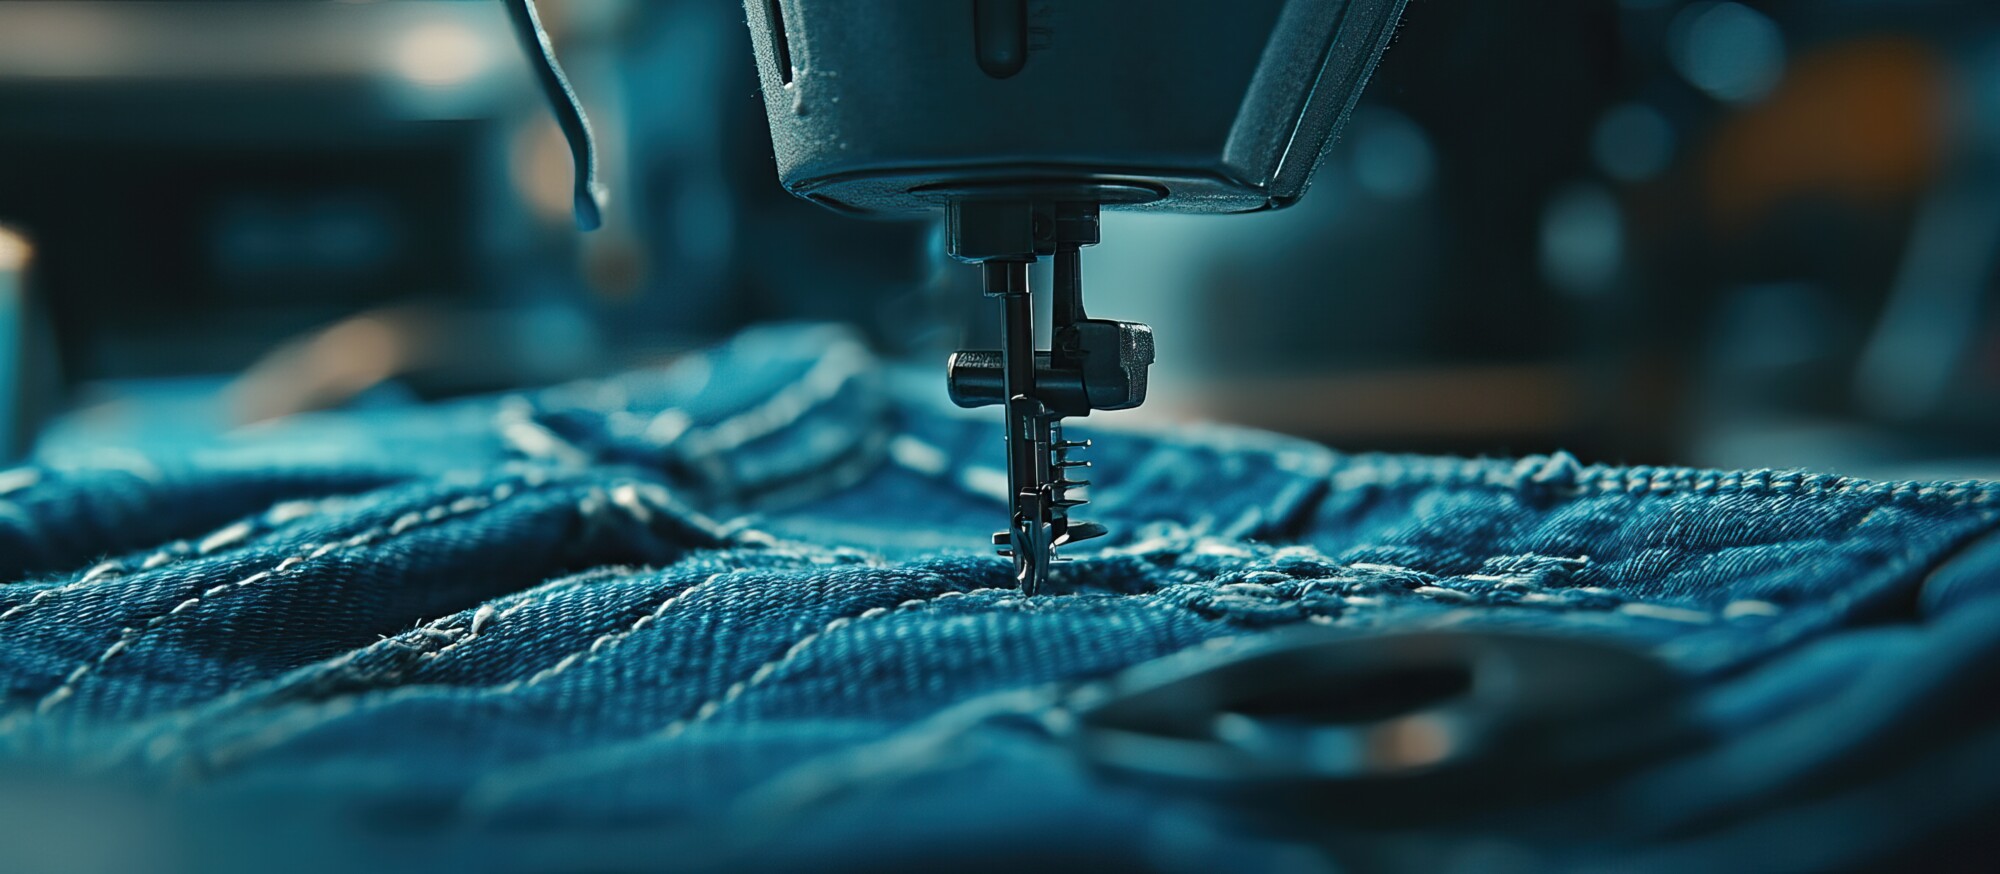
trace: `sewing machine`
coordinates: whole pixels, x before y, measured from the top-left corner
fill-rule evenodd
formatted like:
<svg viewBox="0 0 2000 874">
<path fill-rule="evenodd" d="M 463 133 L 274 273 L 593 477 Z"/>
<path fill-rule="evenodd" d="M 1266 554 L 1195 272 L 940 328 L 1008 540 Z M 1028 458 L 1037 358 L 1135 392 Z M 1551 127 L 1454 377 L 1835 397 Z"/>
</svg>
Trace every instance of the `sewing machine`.
<svg viewBox="0 0 2000 874">
<path fill-rule="evenodd" d="M 1223 4 L 1175 0 L 1134 4 L 1032 0 L 744 0 L 781 183 L 793 194 L 843 213 L 877 218 L 943 212 L 950 256 L 981 266 L 984 292 L 1003 309 L 1002 349 L 958 351 L 946 365 L 950 396 L 960 407 L 1003 406 L 1012 519 L 993 539 L 1025 592 L 1040 590 L 1058 548 L 1106 533 L 1103 525 L 1072 519 L 1087 442 L 1064 439 L 1062 419 L 1141 405 L 1154 352 L 1152 330 L 1141 323 L 1089 318 L 1083 304 L 1079 250 L 1099 242 L 1100 209 L 1235 213 L 1281 208 L 1298 200 L 1392 35 L 1405 0 L 1260 0 Z M 575 156 L 575 214 L 585 230 L 600 223 L 603 199 L 590 130 L 529 0 L 507 0 L 510 13 Z M 1050 347 L 1038 347 L 1028 267 L 1043 256 L 1054 259 Z"/>
</svg>

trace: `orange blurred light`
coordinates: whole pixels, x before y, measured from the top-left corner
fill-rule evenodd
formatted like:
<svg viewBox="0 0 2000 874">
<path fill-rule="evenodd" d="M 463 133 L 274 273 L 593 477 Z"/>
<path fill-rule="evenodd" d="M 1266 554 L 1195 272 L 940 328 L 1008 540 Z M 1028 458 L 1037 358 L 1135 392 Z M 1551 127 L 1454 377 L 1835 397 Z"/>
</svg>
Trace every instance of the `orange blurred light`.
<svg viewBox="0 0 2000 874">
<path fill-rule="evenodd" d="M 1867 206 L 1913 198 L 1936 174 L 1950 143 L 1951 80 L 1945 65 L 1923 44 L 1907 38 L 1877 38 L 1829 47 L 1799 58 L 1770 96 L 1723 124 L 1712 140 L 1704 168 L 1704 189 L 1713 220 L 1724 229 L 1740 232 L 1778 204 L 1800 195 L 1822 193 Z"/>
</svg>

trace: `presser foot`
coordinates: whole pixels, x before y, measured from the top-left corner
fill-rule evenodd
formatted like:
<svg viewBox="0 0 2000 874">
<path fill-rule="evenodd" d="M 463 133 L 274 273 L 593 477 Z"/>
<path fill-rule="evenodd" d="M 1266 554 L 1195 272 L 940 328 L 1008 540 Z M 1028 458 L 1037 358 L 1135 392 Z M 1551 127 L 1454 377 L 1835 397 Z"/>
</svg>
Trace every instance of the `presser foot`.
<svg viewBox="0 0 2000 874">
<path fill-rule="evenodd" d="M 1012 495 L 1010 529 L 994 534 L 992 540 L 1000 556 L 1014 558 L 1016 583 L 1026 594 L 1037 594 L 1045 587 L 1051 565 L 1066 560 L 1057 551 L 1064 546 L 1108 534 L 1108 529 L 1099 523 L 1071 520 L 1070 511 L 1089 502 L 1074 490 L 1090 485 L 1088 480 L 1070 478 L 1072 473 L 1089 467 L 1089 462 L 1073 459 L 1073 453 L 1090 445 L 1089 441 L 1069 441 L 1062 438 L 1060 418 L 1050 415 L 1042 417 L 1042 445 L 1046 447 L 1046 479 L 1032 488 Z"/>
</svg>

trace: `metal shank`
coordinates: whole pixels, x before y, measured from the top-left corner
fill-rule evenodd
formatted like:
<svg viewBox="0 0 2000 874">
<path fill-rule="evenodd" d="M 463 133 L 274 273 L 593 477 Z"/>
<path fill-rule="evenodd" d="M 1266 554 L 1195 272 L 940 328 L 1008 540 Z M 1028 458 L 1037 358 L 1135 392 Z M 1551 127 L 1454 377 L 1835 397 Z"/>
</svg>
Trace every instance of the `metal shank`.
<svg viewBox="0 0 2000 874">
<path fill-rule="evenodd" d="M 1017 584 L 1028 595 L 1042 591 L 1058 548 L 1107 533 L 1101 524 L 1071 521 L 1069 510 L 1086 502 L 1072 493 L 1090 482 L 1070 475 L 1090 465 L 1071 456 L 1089 442 L 1064 440 L 1061 419 L 1101 410 L 1126 409 L 1142 403 L 1153 352 L 1151 329 L 1139 324 L 1087 318 L 1082 304 L 1079 249 L 1097 242 L 1097 205 L 1089 201 L 1019 200 L 956 203 L 948 213 L 952 255 L 981 264 L 984 294 L 1000 300 L 1003 316 L 1001 349 L 958 351 L 948 363 L 948 384 L 952 400 L 962 407 L 1003 406 L 1010 512 L 1008 529 L 993 536 L 1002 554 L 1013 557 Z M 1055 258 L 1051 349 L 1037 349 L 1029 266 L 1044 254 Z"/>
<path fill-rule="evenodd" d="M 1035 342 L 1032 298 L 1028 286 L 1028 262 L 996 261 L 983 264 L 985 294 L 999 298 L 1003 307 L 1002 344 L 1003 393 L 1006 399 L 1005 433 L 1011 514 L 1008 545 L 1014 557 L 1017 583 L 1025 593 L 1036 594 L 1045 582 L 1053 534 L 1049 520 L 1049 419 L 1035 389 Z"/>
</svg>

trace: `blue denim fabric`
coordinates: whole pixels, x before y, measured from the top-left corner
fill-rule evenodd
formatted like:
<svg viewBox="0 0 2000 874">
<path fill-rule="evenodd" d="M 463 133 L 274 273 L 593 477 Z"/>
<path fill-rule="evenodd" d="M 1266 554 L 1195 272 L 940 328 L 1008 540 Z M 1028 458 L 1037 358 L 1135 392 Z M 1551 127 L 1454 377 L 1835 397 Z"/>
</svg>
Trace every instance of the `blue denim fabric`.
<svg viewBox="0 0 2000 874">
<path fill-rule="evenodd" d="M 1350 455 L 1271 435 L 1222 428 L 1109 434 L 1094 451 L 1092 518 L 1114 530 L 1055 569 L 1056 594 L 1023 599 L 984 544 L 1005 504 L 994 422 L 946 406 L 934 375 L 884 369 L 839 328 L 763 328 L 668 368 L 550 390 L 422 407 L 306 415 L 209 443 L 112 449 L 46 446 L 34 465 L 0 473 L 1 819 L 15 824 L 0 867 L 20 871 L 54 857 L 128 870 L 350 870 L 614 871 L 1060 862 L 1162 870 L 1320 870 L 1350 862 L 1449 869 L 1790 870 L 1885 862 L 1976 828 L 2000 803 L 1999 484 L 1876 483 L 1818 474 L 1592 466 L 1562 454 L 1509 461 Z M 1224 653 L 1297 627 L 1358 636 L 1413 629 L 1506 629 L 1620 642 L 1652 654 L 1688 681 L 1698 743 L 1675 746 L 1577 792 L 1367 828 L 1123 780 L 1091 768 L 1061 738 L 1071 688 L 1159 658 Z"/>
</svg>

